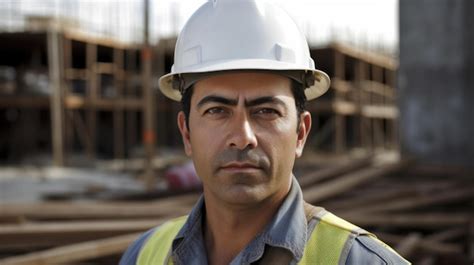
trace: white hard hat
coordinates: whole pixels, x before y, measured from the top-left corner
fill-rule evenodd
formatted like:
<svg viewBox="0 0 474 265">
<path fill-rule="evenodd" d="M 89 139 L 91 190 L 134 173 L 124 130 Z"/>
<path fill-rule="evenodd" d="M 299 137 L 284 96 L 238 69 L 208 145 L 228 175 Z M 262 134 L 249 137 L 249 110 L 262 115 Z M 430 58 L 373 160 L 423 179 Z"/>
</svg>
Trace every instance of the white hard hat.
<svg viewBox="0 0 474 265">
<path fill-rule="evenodd" d="M 287 76 L 303 84 L 305 88 L 305 94 L 308 100 L 314 99 L 325 93 L 329 88 L 330 80 L 327 74 L 315 69 L 314 62 L 310 56 L 307 42 L 295 23 L 284 10 L 264 0 L 209 0 L 198 9 L 188 20 L 177 39 L 174 57 L 174 64 L 171 69 L 171 73 L 162 76 L 159 81 L 159 87 L 163 94 L 176 101 L 181 101 L 181 92 L 193 83 L 186 80 L 186 76 L 191 76 L 190 80 L 196 81 L 203 77 L 219 72 L 232 70 L 273 71 Z"/>
</svg>

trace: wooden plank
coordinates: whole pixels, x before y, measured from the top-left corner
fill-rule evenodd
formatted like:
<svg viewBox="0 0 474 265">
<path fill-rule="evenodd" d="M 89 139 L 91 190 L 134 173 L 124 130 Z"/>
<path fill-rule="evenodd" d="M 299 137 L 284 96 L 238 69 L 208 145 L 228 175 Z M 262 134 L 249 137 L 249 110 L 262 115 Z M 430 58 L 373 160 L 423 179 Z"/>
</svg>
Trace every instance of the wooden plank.
<svg viewBox="0 0 474 265">
<path fill-rule="evenodd" d="M 339 100 L 337 101 L 322 100 L 317 103 L 318 104 L 313 104 L 307 107 L 307 110 L 311 112 L 322 113 L 335 113 L 343 115 L 352 115 L 357 114 L 359 110 L 355 104 L 351 102 Z"/>
<path fill-rule="evenodd" d="M 12 108 L 33 109 L 40 108 L 45 109 L 49 109 L 50 107 L 51 102 L 50 97 L 46 96 L 5 96 L 2 95 L 0 98 L 0 108 Z"/>
<path fill-rule="evenodd" d="M 106 37 L 94 36 L 85 33 L 80 31 L 69 28 L 64 31 L 64 33 L 65 37 L 69 38 L 69 39 L 85 43 L 90 43 L 95 45 L 99 45 L 118 48 L 125 49 L 133 48 L 135 46 L 120 41 L 118 40 Z"/>
<path fill-rule="evenodd" d="M 127 148 L 134 147 L 138 139 L 137 134 L 137 112 L 133 111 L 128 111 L 126 114 L 126 119 L 127 135 L 126 139 L 127 143 Z M 133 74 L 137 72 L 135 61 L 136 63 L 137 52 L 130 50 L 126 51 L 127 63 L 128 71 Z M 133 86 L 131 81 L 133 77 L 132 75 L 126 75 L 125 78 L 125 88 L 124 86 L 125 97 L 130 98 L 136 95 L 135 87 Z M 143 104 L 142 100 L 140 100 L 140 107 L 136 110 L 142 110 L 141 104 Z"/>
<path fill-rule="evenodd" d="M 200 194 L 188 194 L 166 199 L 161 199 L 154 202 L 122 202 L 118 203 L 88 202 L 73 203 L 63 202 L 33 203 L 20 203 L 0 204 L 0 219 L 22 218 L 32 220 L 53 220 L 92 219 L 108 219 L 131 218 L 156 217 L 161 217 L 176 213 L 184 213 L 188 211 L 197 200 Z"/>
<path fill-rule="evenodd" d="M 123 234 L 146 231 L 161 224 L 172 217 L 176 217 L 180 214 L 174 215 L 170 214 L 169 217 L 158 219 L 122 220 L 114 221 L 116 220 L 57 222 L 35 223 L 30 223 L 15 225 L 2 225 L 0 228 L 0 249 L 4 251 L 6 250 L 30 248 L 38 248 L 53 247 L 78 242 L 93 240 L 115 236 Z"/>
<path fill-rule="evenodd" d="M 352 82 L 344 80 L 343 78 L 336 77 L 332 77 L 331 80 L 331 88 L 338 92 L 337 93 L 341 94 L 345 94 L 349 93 L 353 88 L 354 90 L 354 86 Z"/>
<path fill-rule="evenodd" d="M 364 190 L 356 193 L 350 193 L 338 200 L 331 200 L 323 205 L 325 208 L 338 211 L 343 211 L 347 214 L 353 213 L 356 214 L 364 212 L 365 208 L 375 205 L 381 205 L 385 203 L 390 203 L 394 201 L 398 201 L 405 198 L 413 197 L 421 191 L 425 193 L 436 193 L 448 190 L 454 190 L 458 188 L 459 184 L 452 181 L 441 180 L 433 181 L 435 180 L 425 181 L 419 180 L 410 182 L 410 186 L 396 180 L 396 179 L 389 180 L 380 179 L 376 184 L 372 184 L 370 188 Z"/>
<path fill-rule="evenodd" d="M 350 57 L 375 65 L 394 71 L 398 68 L 398 62 L 394 59 L 388 56 L 383 55 L 361 50 L 348 45 L 343 44 L 339 42 L 331 43 L 330 47 Z"/>
<path fill-rule="evenodd" d="M 387 97 L 393 100 L 396 96 L 396 94 L 394 90 L 394 87 L 382 83 L 382 80 L 361 80 L 359 84 L 364 91 L 376 94 L 377 95 Z M 384 104 L 384 102 L 377 101 L 379 102 L 371 102 L 371 104 L 385 105 Z"/>
<path fill-rule="evenodd" d="M 407 189 L 385 190 L 381 190 L 373 193 L 367 192 L 362 196 L 348 196 L 348 198 L 341 199 L 337 201 L 331 201 L 324 204 L 324 207 L 333 211 L 342 211 L 359 212 L 361 208 L 362 210 L 369 205 L 374 205 L 372 204 L 396 200 L 402 198 L 405 196 L 409 196 L 414 194 L 415 190 L 416 189 L 408 187 Z"/>
<path fill-rule="evenodd" d="M 321 169 L 311 173 L 303 175 L 297 179 L 301 187 L 305 187 L 310 186 L 321 181 L 325 180 L 354 171 L 367 166 L 371 164 L 372 158 L 367 156 L 366 158 L 358 159 L 344 163 L 345 164 L 339 164 L 335 166 Z"/>
<path fill-rule="evenodd" d="M 425 237 L 424 239 L 431 241 L 436 241 L 440 242 L 452 240 L 463 236 L 466 234 L 466 229 L 462 227 L 457 229 L 457 227 L 455 228 L 448 229 L 446 230 L 442 230 L 438 232 L 436 232 L 430 235 Z"/>
<path fill-rule="evenodd" d="M 61 87 L 62 83 L 61 74 L 62 64 L 61 66 L 62 58 L 61 50 L 62 52 L 61 38 L 55 29 L 51 29 L 48 33 L 47 43 L 48 51 L 49 73 L 51 96 L 51 126 L 52 138 L 53 162 L 55 166 L 64 166 L 64 142 L 63 135 L 64 111 L 62 103 L 62 91 Z"/>
<path fill-rule="evenodd" d="M 334 127 L 335 125 L 334 132 L 335 132 L 334 137 L 334 151 L 337 153 L 342 153 L 346 148 L 346 117 L 338 113 L 334 113 Z M 335 62 L 334 71 L 335 76 L 340 77 L 338 78 L 345 79 L 345 72 L 344 57 L 342 53 L 335 51 L 335 55 L 334 62 Z M 341 100 L 341 94 L 336 89 L 335 97 L 335 101 Z"/>
<path fill-rule="evenodd" d="M 97 45 L 90 43 L 86 43 L 86 64 L 88 72 L 87 89 L 87 98 L 94 103 L 97 98 L 97 85 L 98 87 L 97 75 L 93 69 L 95 64 L 97 60 Z M 86 142 L 91 144 L 86 147 L 86 152 L 89 158 L 95 158 L 96 152 L 96 130 L 97 126 L 96 121 L 97 120 L 95 108 L 94 106 L 89 106 L 86 111 L 86 120 L 88 131 L 89 132 L 87 135 L 90 139 Z"/>
<path fill-rule="evenodd" d="M 353 90 L 355 104 L 359 110 L 366 105 L 366 101 L 365 94 L 361 87 L 362 82 L 368 79 L 367 76 L 367 70 L 368 64 L 361 61 L 355 61 L 354 67 L 355 79 L 356 89 Z M 370 121 L 359 111 L 357 116 L 358 120 L 357 128 L 354 128 L 354 130 L 360 138 L 359 140 L 361 147 L 371 151 L 372 144 L 371 137 L 371 132 L 369 129 L 370 125 Z"/>
<path fill-rule="evenodd" d="M 72 68 L 72 44 L 71 40 L 67 38 L 63 38 L 63 67 L 62 67 L 64 87 L 63 92 L 62 103 L 64 106 L 64 98 L 72 93 L 72 84 L 71 80 L 67 80 L 67 69 Z M 64 108 L 64 127 L 65 134 L 64 132 L 65 142 L 65 153 L 69 153 L 69 152 L 73 151 L 74 141 L 74 119 L 75 113 L 72 111 Z"/>
<path fill-rule="evenodd" d="M 124 112 L 120 109 L 115 109 L 113 118 L 114 138 L 114 158 L 119 159 L 124 158 L 125 151 L 124 128 Z M 119 49 L 113 49 L 114 73 L 114 84 L 116 92 L 116 97 L 121 99 L 125 97 L 123 97 L 123 82 L 121 78 L 124 66 L 124 51 Z"/>
<path fill-rule="evenodd" d="M 450 190 L 443 192 L 439 192 L 435 194 L 424 194 L 426 195 L 419 194 L 412 197 L 402 199 L 398 200 L 388 203 L 382 203 L 366 207 L 362 210 L 365 212 L 384 212 L 402 210 L 408 210 L 435 205 L 447 204 L 456 202 L 465 201 L 474 198 L 474 187 L 468 187 L 466 188 L 460 188 L 454 192 Z"/>
<path fill-rule="evenodd" d="M 408 167 L 409 162 L 406 161 L 400 162 L 371 167 L 369 168 L 360 170 L 350 174 L 347 174 L 336 179 L 314 187 L 303 189 L 303 196 L 305 200 L 311 203 L 315 203 L 335 196 L 364 183 L 371 180 L 399 171 Z"/>
<path fill-rule="evenodd" d="M 394 119 L 398 118 L 399 114 L 397 107 L 393 106 L 386 106 L 378 105 L 380 106 L 374 105 L 365 105 L 367 106 L 362 106 L 361 112 L 363 116 L 368 118 L 389 119 Z"/>
<path fill-rule="evenodd" d="M 416 239 L 417 247 L 422 250 L 427 251 L 434 254 L 455 254 L 460 255 L 463 251 L 463 247 L 458 244 L 448 243 L 444 243 L 428 241 L 423 239 Z M 405 236 L 394 235 L 385 233 L 376 233 L 376 236 L 385 242 L 392 245 L 397 244 L 407 239 Z M 411 239 L 411 241 L 415 241 L 415 239 Z"/>
<path fill-rule="evenodd" d="M 431 213 L 409 214 L 404 213 L 396 214 L 350 214 L 342 212 L 334 212 L 338 215 L 345 219 L 360 226 L 368 227 L 369 226 L 392 227 L 407 228 L 411 228 L 436 229 L 455 226 L 465 226 L 472 218 L 472 214 L 448 213 Z"/>
<path fill-rule="evenodd" d="M 421 242 L 421 235 L 418 233 L 411 233 L 396 245 L 395 249 L 399 254 L 405 258 L 409 259 L 417 249 Z"/>
<path fill-rule="evenodd" d="M 380 81 L 370 80 L 360 80 L 357 85 L 353 82 L 344 80 L 343 78 L 333 77 L 331 80 L 331 87 L 337 91 L 343 94 L 358 89 L 362 89 L 363 91 L 372 93 L 381 96 L 385 96 L 393 100 L 395 99 L 396 95 L 393 87 L 385 84 Z M 383 105 L 382 101 L 375 103 L 370 104 L 376 104 Z M 388 104 L 391 105 L 393 104 Z"/>
<path fill-rule="evenodd" d="M 92 66 L 94 73 L 99 74 L 108 74 L 112 75 L 116 73 L 115 64 L 112 62 L 94 62 L 94 63 Z"/>
<path fill-rule="evenodd" d="M 97 99 L 93 101 L 89 99 L 78 96 L 72 95 L 65 98 L 65 103 L 68 109 L 89 109 L 94 108 L 102 110 L 115 110 L 119 109 L 134 110 L 140 110 L 143 106 L 143 102 L 139 99 L 130 98 L 126 99 L 122 98 L 123 99 Z"/>
<path fill-rule="evenodd" d="M 152 160 L 156 153 L 156 132 L 155 109 L 154 103 L 155 101 L 155 97 L 152 89 L 151 78 L 152 64 L 151 66 L 152 50 L 147 42 L 142 49 L 142 65 L 143 73 L 142 71 L 143 85 L 143 116 L 144 114 L 143 123 L 143 143 L 145 147 L 146 160 L 143 178 L 144 184 L 147 190 L 153 190 L 157 181 L 152 164 Z"/>
<path fill-rule="evenodd" d="M 75 244 L 55 248 L 48 250 L 30 253 L 25 255 L 8 258 L 0 260 L 0 264 L 5 265 L 36 265 L 65 263 L 70 264 L 74 262 L 82 261 L 101 257 L 110 255 L 123 253 L 128 246 L 141 234 L 139 233 L 134 233 L 110 238 Z"/>
</svg>

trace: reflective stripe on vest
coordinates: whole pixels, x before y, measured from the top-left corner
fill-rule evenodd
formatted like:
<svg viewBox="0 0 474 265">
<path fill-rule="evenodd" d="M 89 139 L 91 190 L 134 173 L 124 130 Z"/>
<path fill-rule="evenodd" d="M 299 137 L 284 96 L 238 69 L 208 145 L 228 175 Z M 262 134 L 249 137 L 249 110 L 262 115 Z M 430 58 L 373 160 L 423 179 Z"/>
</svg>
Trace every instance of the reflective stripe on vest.
<svg viewBox="0 0 474 265">
<path fill-rule="evenodd" d="M 167 264 L 172 264 L 172 260 L 168 258 L 171 252 L 172 243 L 177 234 L 186 221 L 187 216 L 183 216 L 167 222 L 160 226 L 150 237 L 140 251 L 136 264 L 139 265 L 152 265 L 165 264 L 165 261 L 168 260 Z"/>
<path fill-rule="evenodd" d="M 306 245 L 302 259 L 298 264 L 325 264 L 323 265 L 339 264 L 342 254 L 347 255 L 347 250 L 345 251 L 346 242 L 354 237 L 363 234 L 371 236 L 372 235 L 356 226 L 328 212 L 324 211 L 314 217 L 319 221 L 315 227 Z M 143 246 L 140 252 L 136 265 L 142 265 L 173 264 L 170 256 L 172 243 L 179 231 L 186 221 L 187 215 L 165 223 L 157 229 Z"/>
</svg>

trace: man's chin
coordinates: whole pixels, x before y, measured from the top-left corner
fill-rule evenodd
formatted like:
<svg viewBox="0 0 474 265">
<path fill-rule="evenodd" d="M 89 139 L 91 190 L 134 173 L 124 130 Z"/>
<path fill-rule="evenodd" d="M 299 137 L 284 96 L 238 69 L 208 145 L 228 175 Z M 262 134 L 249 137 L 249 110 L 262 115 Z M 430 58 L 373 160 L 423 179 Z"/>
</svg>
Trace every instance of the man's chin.
<svg viewBox="0 0 474 265">
<path fill-rule="evenodd" d="M 259 203 L 267 198 L 267 189 L 262 185 L 257 185 L 235 184 L 226 189 L 221 190 L 221 195 L 223 198 L 223 200 L 230 204 L 242 205 L 253 204 Z"/>
</svg>

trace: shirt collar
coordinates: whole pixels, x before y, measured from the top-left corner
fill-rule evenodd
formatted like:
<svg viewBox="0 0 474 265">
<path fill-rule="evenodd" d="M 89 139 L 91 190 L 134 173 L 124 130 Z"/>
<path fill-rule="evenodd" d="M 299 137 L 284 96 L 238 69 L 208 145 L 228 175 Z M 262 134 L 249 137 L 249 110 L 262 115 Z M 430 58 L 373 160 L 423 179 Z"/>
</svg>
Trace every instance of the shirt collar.
<svg viewBox="0 0 474 265">
<path fill-rule="evenodd" d="M 289 250 L 297 260 L 301 259 L 305 248 L 307 235 L 307 221 L 304 209 L 304 203 L 301 189 L 295 177 L 293 175 L 292 185 L 289 193 L 270 223 L 263 232 L 265 243 L 275 247 L 281 247 Z"/>
<path fill-rule="evenodd" d="M 275 247 L 285 248 L 291 252 L 297 261 L 301 259 L 304 251 L 307 235 L 307 222 L 304 210 L 304 203 L 301 188 L 293 175 L 292 180 L 292 185 L 286 198 L 273 218 L 261 234 L 257 235 L 255 239 L 239 254 L 243 260 L 249 263 L 256 261 L 263 255 L 265 244 Z M 202 194 L 198 201 L 195 205 L 190 213 L 186 222 L 173 241 L 173 252 L 180 256 L 180 249 L 197 249 L 191 244 L 196 244 L 196 239 L 200 239 L 200 243 L 198 249 L 202 249 L 204 245 L 202 234 L 202 219 L 204 215 L 204 198 Z"/>
</svg>

